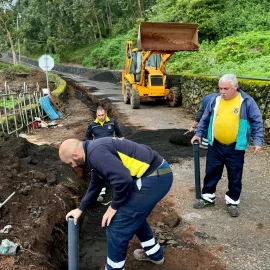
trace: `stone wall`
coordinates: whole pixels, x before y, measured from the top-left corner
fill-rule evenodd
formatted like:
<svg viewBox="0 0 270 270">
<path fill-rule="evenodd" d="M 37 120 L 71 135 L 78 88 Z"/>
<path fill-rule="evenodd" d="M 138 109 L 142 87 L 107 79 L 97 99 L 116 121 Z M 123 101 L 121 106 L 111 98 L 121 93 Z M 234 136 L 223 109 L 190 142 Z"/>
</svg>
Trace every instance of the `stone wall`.
<svg viewBox="0 0 270 270">
<path fill-rule="evenodd" d="M 178 75 L 168 76 L 169 86 L 175 85 L 181 88 L 183 99 L 182 106 L 191 112 L 195 114 L 199 108 L 201 103 L 202 98 L 207 95 L 214 92 L 218 92 L 218 83 L 220 76 L 204 76 L 189 74 L 191 75 Z M 255 79 L 247 78 L 238 78 L 239 87 L 248 94 L 253 97 L 261 111 L 263 117 L 264 123 L 264 131 L 267 142 L 270 140 L 270 80 Z"/>
</svg>

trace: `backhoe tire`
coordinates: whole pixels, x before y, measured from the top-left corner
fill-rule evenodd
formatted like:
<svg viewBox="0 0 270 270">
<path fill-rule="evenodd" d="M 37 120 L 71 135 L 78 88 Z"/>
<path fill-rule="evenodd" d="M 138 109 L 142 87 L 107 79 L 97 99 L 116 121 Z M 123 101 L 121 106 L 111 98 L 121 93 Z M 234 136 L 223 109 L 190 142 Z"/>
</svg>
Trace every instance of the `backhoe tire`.
<svg viewBox="0 0 270 270">
<path fill-rule="evenodd" d="M 177 107 L 182 105 L 182 95 L 181 90 L 177 87 L 172 87 L 170 90 L 170 92 L 171 100 L 168 100 L 167 102 L 170 107 Z"/>
<path fill-rule="evenodd" d="M 130 100 L 131 108 L 134 109 L 138 109 L 140 106 L 140 100 L 139 93 L 137 89 L 132 89 L 131 92 Z"/>
<path fill-rule="evenodd" d="M 130 99 L 131 85 L 128 81 L 125 81 L 124 90 L 123 100 L 125 104 L 129 104 L 130 103 Z"/>
</svg>

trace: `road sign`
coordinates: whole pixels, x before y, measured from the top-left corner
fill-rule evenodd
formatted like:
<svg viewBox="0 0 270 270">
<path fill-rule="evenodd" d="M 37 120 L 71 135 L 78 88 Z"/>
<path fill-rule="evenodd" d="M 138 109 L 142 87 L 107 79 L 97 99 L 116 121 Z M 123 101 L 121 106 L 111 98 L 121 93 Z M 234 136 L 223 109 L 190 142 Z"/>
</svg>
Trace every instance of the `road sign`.
<svg viewBox="0 0 270 270">
<path fill-rule="evenodd" d="M 51 56 L 44 54 L 46 55 L 42 55 L 39 59 L 39 67 L 44 71 L 50 71 L 54 66 L 54 60 Z"/>
</svg>

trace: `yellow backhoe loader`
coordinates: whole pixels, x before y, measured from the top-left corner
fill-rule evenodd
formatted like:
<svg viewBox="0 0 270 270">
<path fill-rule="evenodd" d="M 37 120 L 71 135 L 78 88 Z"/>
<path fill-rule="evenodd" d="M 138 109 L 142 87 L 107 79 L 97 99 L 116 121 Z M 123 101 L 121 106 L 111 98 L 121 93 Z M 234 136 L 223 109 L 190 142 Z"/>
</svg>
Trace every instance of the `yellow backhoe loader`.
<svg viewBox="0 0 270 270">
<path fill-rule="evenodd" d="M 139 108 L 141 102 L 152 101 L 162 99 L 167 101 L 169 106 L 174 107 L 181 105 L 182 97 L 180 89 L 176 87 L 172 87 L 171 89 L 166 89 L 166 80 L 165 67 L 166 63 L 175 52 L 182 51 L 194 51 L 198 50 L 198 39 L 197 24 L 187 23 L 172 23 L 142 22 L 139 27 L 138 40 L 138 48 L 132 48 L 132 41 L 126 41 L 126 61 L 125 72 L 122 73 L 122 92 L 124 103 L 130 103 L 132 108 L 135 109 Z"/>
</svg>

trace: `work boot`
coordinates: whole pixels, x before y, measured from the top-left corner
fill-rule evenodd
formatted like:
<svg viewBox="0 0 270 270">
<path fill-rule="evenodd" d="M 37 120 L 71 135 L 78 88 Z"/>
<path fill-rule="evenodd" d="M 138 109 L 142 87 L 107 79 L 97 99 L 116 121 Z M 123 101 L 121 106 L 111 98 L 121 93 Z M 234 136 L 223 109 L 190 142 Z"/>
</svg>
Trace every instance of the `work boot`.
<svg viewBox="0 0 270 270">
<path fill-rule="evenodd" d="M 133 254 L 135 259 L 139 261 L 148 261 L 158 265 L 160 265 L 164 263 L 164 257 L 160 260 L 159 261 L 151 260 L 146 254 L 144 250 L 145 249 L 136 249 Z"/>
<path fill-rule="evenodd" d="M 200 200 L 193 204 L 193 206 L 195 209 L 199 209 L 204 208 L 209 206 L 213 206 L 215 205 L 215 201 L 211 202 L 207 201 L 203 199 L 200 199 Z"/>
<path fill-rule="evenodd" d="M 104 199 L 104 196 L 100 195 L 99 195 L 97 199 L 97 202 L 102 203 Z"/>
<path fill-rule="evenodd" d="M 97 197 L 97 202 L 102 203 L 104 199 L 106 192 L 106 186 L 103 186 L 103 187 L 100 193 L 99 194 L 98 199 Z"/>
<path fill-rule="evenodd" d="M 227 205 L 227 209 L 230 216 L 233 217 L 238 217 L 240 213 L 239 214 L 239 209 L 237 205 Z"/>
<path fill-rule="evenodd" d="M 208 149 L 208 145 L 203 145 L 201 144 L 200 143 L 199 148 L 204 149 Z"/>
</svg>

